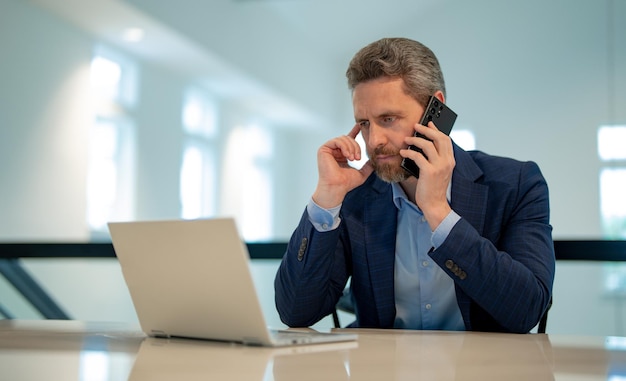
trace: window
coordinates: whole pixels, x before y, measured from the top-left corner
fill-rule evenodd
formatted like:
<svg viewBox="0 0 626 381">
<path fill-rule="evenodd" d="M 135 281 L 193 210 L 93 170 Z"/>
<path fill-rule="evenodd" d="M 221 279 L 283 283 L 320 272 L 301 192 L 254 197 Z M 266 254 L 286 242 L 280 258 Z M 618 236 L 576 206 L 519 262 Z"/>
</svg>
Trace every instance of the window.
<svg viewBox="0 0 626 381">
<path fill-rule="evenodd" d="M 216 186 L 216 179 L 214 159 L 209 145 L 189 139 L 184 150 L 180 178 L 180 187 L 181 217 L 185 219 L 191 219 L 215 215 Z"/>
<path fill-rule="evenodd" d="M 215 102 L 204 91 L 197 89 L 191 89 L 186 94 L 183 101 L 182 122 L 185 138 L 180 176 L 180 188 L 181 218 L 191 219 L 216 215 L 217 181 L 215 158 L 217 131 L 217 114 Z"/>
<path fill-rule="evenodd" d="M 626 239 L 626 193 L 626 151 L 624 147 L 626 140 L 626 126 L 613 125 L 615 126 L 601 126 L 598 130 L 598 155 L 603 165 L 599 173 L 600 213 L 601 221 L 604 238 L 611 239 Z M 612 263 L 605 266 L 605 291 L 611 295 L 620 296 L 626 295 L 626 265 L 617 263 Z"/>
<path fill-rule="evenodd" d="M 622 195 L 626 195 L 626 150 L 623 148 L 626 143 L 626 126 L 601 126 L 598 130 L 598 155 L 603 164 L 603 167 L 600 172 L 600 207 L 602 226 L 605 238 L 616 239 L 626 239 L 626 198 Z"/>
<path fill-rule="evenodd" d="M 136 92 L 136 66 L 122 56 L 103 47 L 98 47 L 91 62 L 91 86 L 94 109 L 93 122 L 89 129 L 89 150 L 87 182 L 87 223 L 94 237 L 106 237 L 106 223 L 113 220 L 125 220 L 132 219 L 134 212 L 133 182 L 134 156 L 134 126 L 126 111 L 134 105 Z"/>
<path fill-rule="evenodd" d="M 224 173 L 221 203 L 223 213 L 235 217 L 244 239 L 248 241 L 264 241 L 272 238 L 273 226 L 272 178 L 273 140 L 270 131 L 266 128 L 259 125 L 237 126 L 229 136 L 226 146 L 224 165 Z"/>
<path fill-rule="evenodd" d="M 462 148 L 467 151 L 476 149 L 476 144 L 475 137 L 474 133 L 470 130 L 464 129 L 457 129 L 451 131 L 450 136 L 456 144 Z"/>
</svg>

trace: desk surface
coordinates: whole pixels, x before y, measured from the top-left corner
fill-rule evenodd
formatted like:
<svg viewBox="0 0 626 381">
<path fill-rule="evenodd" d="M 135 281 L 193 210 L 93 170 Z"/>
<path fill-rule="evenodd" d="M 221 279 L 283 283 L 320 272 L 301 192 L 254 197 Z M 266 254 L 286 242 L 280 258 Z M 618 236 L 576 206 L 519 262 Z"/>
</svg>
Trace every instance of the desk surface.
<svg viewBox="0 0 626 381">
<path fill-rule="evenodd" d="M 91 324 L 74 321 L 0 321 L 0 372 L 2 380 L 175 380 L 179 381 L 217 379 L 240 380 L 459 380 L 599 380 L 622 379 L 626 376 L 626 338 L 561 336 L 529 334 L 523 335 L 510 334 L 383 330 L 350 330 L 360 335 L 356 343 L 314 345 L 275 349 L 242 346 L 235 344 L 179 339 L 162 339 L 146 338 L 138 329 L 119 324 Z"/>
</svg>

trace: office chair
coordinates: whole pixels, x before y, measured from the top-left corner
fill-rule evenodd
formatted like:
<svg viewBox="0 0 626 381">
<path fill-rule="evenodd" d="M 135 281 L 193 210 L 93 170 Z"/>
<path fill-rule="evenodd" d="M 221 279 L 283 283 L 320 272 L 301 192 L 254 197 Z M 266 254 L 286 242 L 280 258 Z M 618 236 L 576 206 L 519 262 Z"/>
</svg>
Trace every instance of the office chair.
<svg viewBox="0 0 626 381">
<path fill-rule="evenodd" d="M 342 295 L 336 305 L 334 310 L 332 314 L 334 325 L 335 328 L 341 328 L 341 327 L 338 315 L 338 311 L 341 311 L 353 314 L 355 313 L 354 308 L 354 304 L 352 299 L 352 295 L 348 286 L 344 290 Z"/>
<path fill-rule="evenodd" d="M 546 310 L 542 316 L 538 325 L 538 329 L 537 333 L 546 333 L 546 329 L 548 316 L 548 313 L 551 307 L 553 302 L 552 298 L 551 298 L 547 307 Z"/>
</svg>

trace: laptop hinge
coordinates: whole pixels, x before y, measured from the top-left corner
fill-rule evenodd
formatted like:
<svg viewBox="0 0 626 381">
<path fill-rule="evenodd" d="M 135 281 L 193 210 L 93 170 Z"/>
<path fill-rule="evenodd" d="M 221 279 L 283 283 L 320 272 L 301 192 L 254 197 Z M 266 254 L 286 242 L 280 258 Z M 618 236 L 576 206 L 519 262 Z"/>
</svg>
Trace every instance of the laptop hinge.
<svg viewBox="0 0 626 381">
<path fill-rule="evenodd" d="M 159 338 L 168 338 L 168 340 L 171 336 L 164 331 L 160 330 L 153 330 L 155 329 L 151 330 L 151 336 Z"/>
</svg>

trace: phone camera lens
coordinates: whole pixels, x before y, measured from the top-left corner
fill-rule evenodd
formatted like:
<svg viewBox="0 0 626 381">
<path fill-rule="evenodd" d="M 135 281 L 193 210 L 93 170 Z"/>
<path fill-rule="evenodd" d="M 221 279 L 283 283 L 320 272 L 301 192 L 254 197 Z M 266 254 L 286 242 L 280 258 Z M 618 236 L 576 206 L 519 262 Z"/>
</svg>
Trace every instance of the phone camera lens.
<svg viewBox="0 0 626 381">
<path fill-rule="evenodd" d="M 439 103 L 436 99 L 433 103 L 434 106 L 437 107 L 439 106 Z"/>
<path fill-rule="evenodd" d="M 431 108 L 430 111 L 431 114 L 435 114 L 436 113 L 436 109 L 435 108 Z"/>
<path fill-rule="evenodd" d="M 432 121 L 433 118 L 432 115 L 428 115 L 427 119 L 428 121 Z"/>
</svg>

